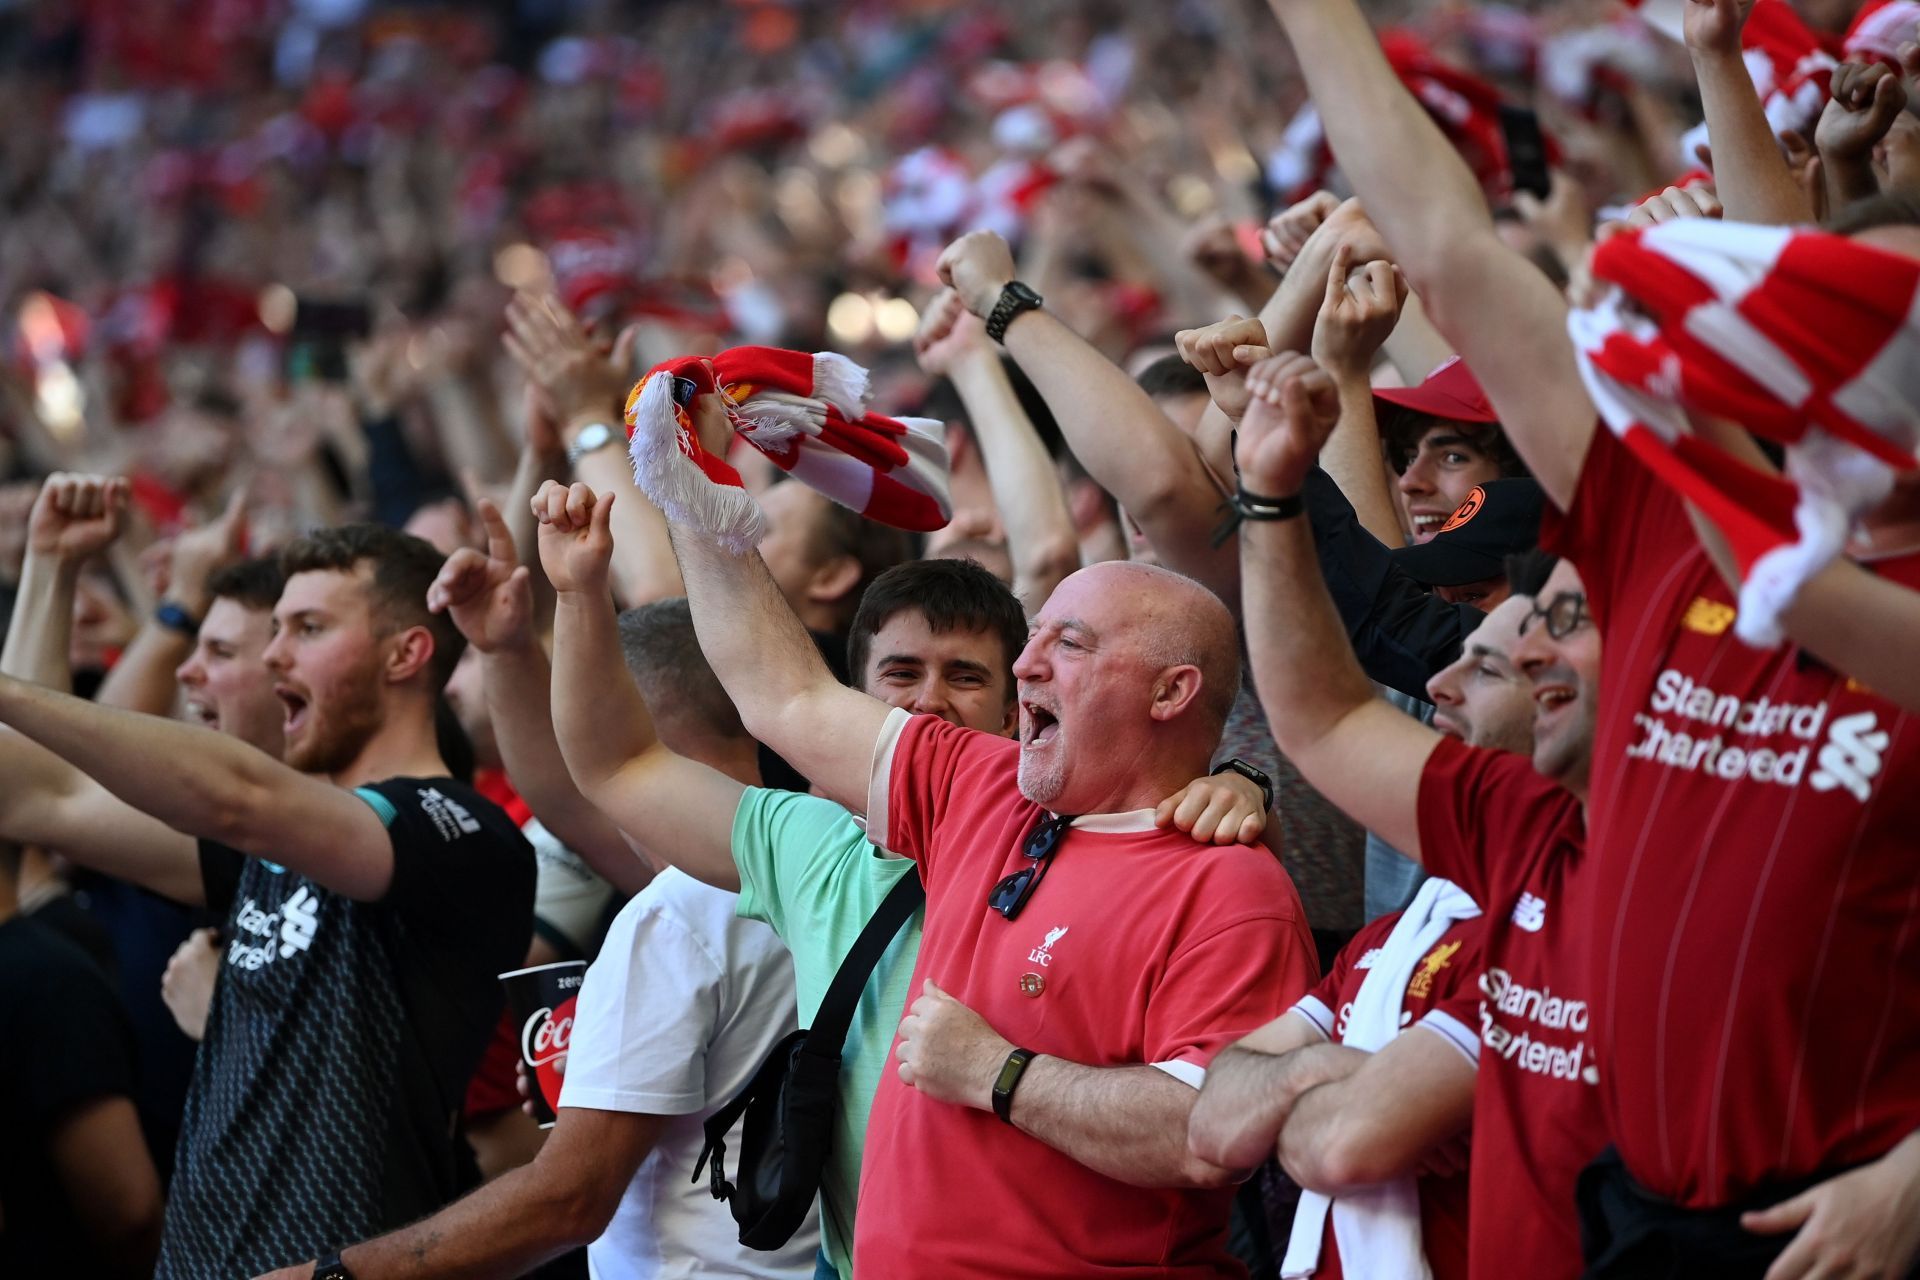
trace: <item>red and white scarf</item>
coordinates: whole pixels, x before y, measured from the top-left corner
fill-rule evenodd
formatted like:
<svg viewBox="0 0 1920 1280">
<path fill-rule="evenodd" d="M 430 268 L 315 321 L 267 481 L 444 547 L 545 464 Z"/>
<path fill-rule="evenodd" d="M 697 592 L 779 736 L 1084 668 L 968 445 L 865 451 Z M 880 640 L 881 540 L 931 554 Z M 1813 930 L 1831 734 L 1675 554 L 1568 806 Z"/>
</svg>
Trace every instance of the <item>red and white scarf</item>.
<svg viewBox="0 0 1920 1280">
<path fill-rule="evenodd" d="M 1920 435 L 1920 261 L 1816 231 L 1689 218 L 1618 234 L 1594 251 L 1594 279 L 1618 286 L 1595 306 L 1573 312 L 1569 324 L 1585 382 L 1608 427 L 1665 482 L 1696 505 L 1727 534 L 1743 574 L 1737 633 L 1751 645 L 1778 644 L 1780 616 L 1802 585 L 1842 551 L 1855 520 L 1887 496 L 1896 470 L 1913 468 Z M 1690 433 L 1687 411 L 1726 419 L 1787 447 L 1787 479 L 1758 471 Z"/>
<path fill-rule="evenodd" d="M 890 418 L 867 411 L 868 373 L 863 367 L 836 353 L 811 354 L 766 347 L 739 347 L 708 357 L 684 357 L 657 365 L 633 387 L 626 404 L 630 454 L 639 488 L 675 522 L 709 533 L 738 554 L 756 546 L 768 531 L 765 517 L 733 466 L 702 447 L 691 414 L 700 396 L 717 393 L 734 432 L 785 471 L 836 502 L 884 524 L 923 533 L 944 527 L 951 515 L 943 422 L 917 418 Z"/>
</svg>

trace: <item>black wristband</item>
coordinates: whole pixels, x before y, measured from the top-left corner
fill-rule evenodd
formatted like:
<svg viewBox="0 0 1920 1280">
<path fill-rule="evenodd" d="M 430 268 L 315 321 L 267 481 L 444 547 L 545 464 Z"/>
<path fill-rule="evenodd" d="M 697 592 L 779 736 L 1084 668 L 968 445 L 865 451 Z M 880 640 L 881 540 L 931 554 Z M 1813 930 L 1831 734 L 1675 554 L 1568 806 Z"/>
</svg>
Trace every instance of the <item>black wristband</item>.
<svg viewBox="0 0 1920 1280">
<path fill-rule="evenodd" d="M 353 1280 L 352 1274 L 342 1262 L 340 1254 L 337 1250 L 317 1260 L 313 1274 L 313 1280 Z"/>
<path fill-rule="evenodd" d="M 1232 507 L 1243 521 L 1279 521 L 1298 517 L 1305 512 L 1305 501 L 1301 493 L 1277 497 L 1255 494 L 1240 486 L 1230 500 Z"/>
<path fill-rule="evenodd" d="M 1025 1048 L 1016 1048 L 1007 1057 L 995 1081 L 992 1092 L 992 1106 L 995 1113 L 1004 1123 L 1012 1124 L 1010 1113 L 1013 1094 L 1029 1063 L 1037 1055 L 1037 1051 Z"/>
</svg>

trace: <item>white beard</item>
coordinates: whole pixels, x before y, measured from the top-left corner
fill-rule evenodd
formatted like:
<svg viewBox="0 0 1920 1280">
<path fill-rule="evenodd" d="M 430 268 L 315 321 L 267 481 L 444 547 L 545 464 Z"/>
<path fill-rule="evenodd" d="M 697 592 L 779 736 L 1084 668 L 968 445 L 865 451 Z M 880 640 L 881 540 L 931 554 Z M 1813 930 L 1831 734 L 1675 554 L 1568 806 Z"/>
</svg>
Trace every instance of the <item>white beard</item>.
<svg viewBox="0 0 1920 1280">
<path fill-rule="evenodd" d="M 1022 795 L 1030 801 L 1044 807 L 1050 806 L 1066 788 L 1066 774 L 1065 761 L 1059 749 L 1059 731 L 1056 727 L 1048 759 L 1044 762 L 1035 758 L 1034 754 L 1023 747 L 1018 761 L 1017 784 Z"/>
</svg>

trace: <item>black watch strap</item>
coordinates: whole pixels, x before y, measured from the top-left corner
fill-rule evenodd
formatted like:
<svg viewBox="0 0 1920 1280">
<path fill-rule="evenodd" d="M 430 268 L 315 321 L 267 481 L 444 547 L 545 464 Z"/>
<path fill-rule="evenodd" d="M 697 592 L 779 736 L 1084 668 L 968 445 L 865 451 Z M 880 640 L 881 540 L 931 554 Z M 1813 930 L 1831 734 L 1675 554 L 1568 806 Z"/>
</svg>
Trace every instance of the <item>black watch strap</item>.
<svg viewBox="0 0 1920 1280">
<path fill-rule="evenodd" d="M 355 1280 L 341 1259 L 340 1253 L 336 1250 L 322 1257 L 316 1262 L 312 1280 Z"/>
<path fill-rule="evenodd" d="M 1243 760 L 1236 757 L 1219 763 L 1210 772 L 1214 775 L 1230 771 L 1236 773 L 1254 783 L 1262 794 L 1264 810 L 1272 811 L 1274 799 L 1274 790 L 1271 778 L 1264 772 Z"/>
<path fill-rule="evenodd" d="M 1025 1048 L 1016 1048 L 1008 1055 L 995 1081 L 992 1092 L 992 1104 L 994 1112 L 1004 1123 L 1011 1124 L 1010 1110 L 1014 1091 L 1031 1060 L 1038 1055 L 1037 1051 Z"/>
<path fill-rule="evenodd" d="M 1024 283 L 1016 280 L 1008 283 L 1003 289 L 994 307 L 985 320 L 985 329 L 988 337 L 997 344 L 1003 342 L 1006 329 L 1015 317 L 1026 311 L 1040 308 L 1044 304 L 1041 296 Z"/>
</svg>

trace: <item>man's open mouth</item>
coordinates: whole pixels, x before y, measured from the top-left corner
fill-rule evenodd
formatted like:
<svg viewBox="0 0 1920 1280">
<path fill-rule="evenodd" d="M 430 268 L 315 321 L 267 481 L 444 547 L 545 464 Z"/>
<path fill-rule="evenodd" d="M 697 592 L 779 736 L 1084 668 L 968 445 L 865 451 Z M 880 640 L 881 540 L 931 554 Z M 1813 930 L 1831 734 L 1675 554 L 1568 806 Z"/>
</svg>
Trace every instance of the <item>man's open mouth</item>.
<svg viewBox="0 0 1920 1280">
<path fill-rule="evenodd" d="M 284 730 L 288 733 L 294 732 L 304 723 L 309 705 L 306 696 L 288 687 L 280 686 L 275 689 L 275 693 L 285 708 Z"/>
<path fill-rule="evenodd" d="M 1056 736 L 1058 729 L 1058 718 L 1051 711 L 1030 702 L 1023 705 L 1027 715 L 1022 745 L 1033 747 L 1044 745 Z"/>
</svg>

